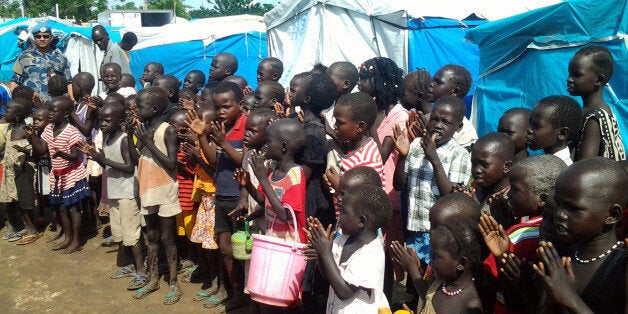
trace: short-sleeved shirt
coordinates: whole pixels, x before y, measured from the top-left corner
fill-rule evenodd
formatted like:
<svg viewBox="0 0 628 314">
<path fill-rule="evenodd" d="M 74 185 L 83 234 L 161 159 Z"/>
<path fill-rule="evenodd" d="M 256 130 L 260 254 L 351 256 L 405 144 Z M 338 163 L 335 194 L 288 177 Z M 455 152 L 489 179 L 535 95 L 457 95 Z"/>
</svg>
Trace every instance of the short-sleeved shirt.
<svg viewBox="0 0 628 314">
<path fill-rule="evenodd" d="M 333 240 L 332 253 L 335 262 L 339 269 L 341 277 L 348 283 L 360 289 L 355 293 L 354 297 L 346 300 L 341 300 L 335 293 L 331 285 L 329 291 L 326 313 L 364 313 L 377 313 L 379 308 L 389 308 L 388 301 L 383 292 L 385 260 L 384 249 L 379 238 L 374 239 L 357 250 L 345 261 L 340 264 L 340 260 L 343 248 L 349 237 L 348 235 L 341 235 Z"/>
<path fill-rule="evenodd" d="M 219 147 L 217 147 L 216 178 L 216 197 L 234 198 L 239 196 L 240 191 L 240 187 L 233 177 L 236 169 L 236 165 L 226 153 Z M 225 139 L 233 148 L 240 152 L 242 151 L 244 134 L 246 121 L 246 115 L 242 114 L 240 116 L 230 131 L 226 134 Z"/>
<path fill-rule="evenodd" d="M 393 137 L 393 129 L 395 125 L 399 126 L 401 129 L 405 129 L 406 122 L 408 121 L 409 115 L 406 109 L 400 104 L 396 104 L 390 111 L 382 121 L 377 129 L 377 135 L 380 143 L 383 143 L 386 137 Z M 398 191 L 395 191 L 392 184 L 399 154 L 397 150 L 393 149 L 388 158 L 384 163 L 384 168 L 387 184 L 385 188 L 386 193 L 389 195 L 393 210 L 399 211 L 401 207 L 400 195 Z"/>
<path fill-rule="evenodd" d="M 304 148 L 300 163 L 309 167 L 312 171 L 307 180 L 306 205 L 306 217 L 312 216 L 317 218 L 325 225 L 331 224 L 335 223 L 331 195 L 324 183 L 322 177 L 326 170 L 327 158 L 328 149 L 327 149 L 324 125 L 317 117 L 310 120 L 305 120 L 303 126 L 305 131 L 307 144 Z"/>
<path fill-rule="evenodd" d="M 109 39 L 108 45 L 103 58 L 101 66 L 108 63 L 116 63 L 121 66 L 121 74 L 132 74 L 130 70 L 129 63 L 129 59 L 126 55 L 126 53 L 118 44 L 114 43 Z"/>
<path fill-rule="evenodd" d="M 408 214 L 407 229 L 410 231 L 425 232 L 430 230 L 429 211 L 435 202 L 441 195 L 434 177 L 434 172 L 432 164 L 425 158 L 425 154 L 420 144 L 421 138 L 417 138 L 411 143 L 404 169 L 407 174 L 407 188 L 409 193 L 408 202 Z M 452 183 L 466 184 L 471 176 L 471 168 L 470 155 L 464 148 L 460 146 L 452 139 L 436 148 L 437 154 L 446 174 Z"/>
<path fill-rule="evenodd" d="M 303 228 L 305 225 L 305 200 L 306 186 L 304 170 L 301 167 L 297 166 L 290 169 L 284 177 L 276 181 L 272 180 L 272 172 L 268 177 L 269 182 L 284 208 L 293 210 L 296 216 L 297 226 L 295 226 L 291 216 L 289 215 L 287 221 L 283 222 L 276 218 L 276 213 L 265 194 L 261 185 L 258 186 L 258 190 L 264 194 L 265 202 L 266 234 L 287 240 L 296 241 L 303 243 L 307 243 L 307 238 Z M 294 239 L 293 234 L 294 230 L 298 231 L 299 239 Z"/>
<path fill-rule="evenodd" d="M 60 192 L 74 187 L 75 183 L 86 178 L 86 171 L 81 161 L 81 157 L 76 161 L 70 161 L 61 157 L 52 157 L 55 153 L 55 148 L 64 153 L 70 154 L 72 146 L 83 140 L 83 136 L 77 128 L 69 124 L 55 137 L 53 134 L 53 123 L 47 125 L 41 135 L 42 139 L 46 142 L 51 160 L 51 166 L 52 170 L 49 178 L 49 182 L 53 187 L 58 179 L 57 186 Z"/>
<path fill-rule="evenodd" d="M 42 53 L 36 49 L 32 48 L 24 51 L 19 55 L 13 67 L 14 74 L 11 80 L 19 85 L 24 85 L 33 88 L 45 101 L 48 97 L 48 79 L 51 74 L 64 76 L 68 82 L 72 81 L 69 64 L 67 59 L 58 48 L 51 48 L 47 53 Z"/>
</svg>

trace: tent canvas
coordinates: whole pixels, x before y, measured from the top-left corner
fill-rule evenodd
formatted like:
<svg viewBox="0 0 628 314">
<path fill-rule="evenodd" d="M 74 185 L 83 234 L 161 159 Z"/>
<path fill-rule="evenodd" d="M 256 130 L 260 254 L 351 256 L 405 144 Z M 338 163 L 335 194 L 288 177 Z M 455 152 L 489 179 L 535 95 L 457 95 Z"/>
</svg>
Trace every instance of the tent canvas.
<svg viewBox="0 0 628 314">
<path fill-rule="evenodd" d="M 259 61 L 268 56 L 265 27 L 260 16 L 242 15 L 215 18 L 200 19 L 187 22 L 170 24 L 160 27 L 124 28 L 121 33 L 132 31 L 138 36 L 138 43 L 130 53 L 130 66 L 133 74 L 138 82 L 143 73 L 144 65 L 152 61 L 164 64 L 165 72 L 173 75 L 183 82 L 186 74 L 192 70 L 199 70 L 205 73 L 208 78 L 212 57 L 221 52 L 229 52 L 235 55 L 240 66 L 235 74 L 245 77 L 250 86 L 257 87 L 256 71 Z"/>
<path fill-rule="evenodd" d="M 576 51 L 587 45 L 603 45 L 609 49 L 615 60 L 614 73 L 604 92 L 605 99 L 615 113 L 626 145 L 628 136 L 628 83 L 625 79 L 628 73 L 628 53 L 626 33 L 628 26 L 627 0 L 594 1 L 588 0 L 572 0 L 482 25 L 470 31 L 466 38 L 477 44 L 480 50 L 480 75 L 474 99 L 474 118 L 479 134 L 495 131 L 498 119 L 506 109 L 517 107 L 531 108 L 542 98 L 549 95 L 568 95 L 566 85 L 568 62 Z"/>
</svg>

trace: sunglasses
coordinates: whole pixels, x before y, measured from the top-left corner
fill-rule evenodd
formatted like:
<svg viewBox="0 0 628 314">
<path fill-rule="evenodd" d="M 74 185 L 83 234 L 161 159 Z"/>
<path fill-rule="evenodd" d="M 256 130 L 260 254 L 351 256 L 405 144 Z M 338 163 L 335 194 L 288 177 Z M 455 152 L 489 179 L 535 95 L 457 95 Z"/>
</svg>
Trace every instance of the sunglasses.
<svg viewBox="0 0 628 314">
<path fill-rule="evenodd" d="M 38 39 L 45 38 L 43 39 L 47 39 L 51 38 L 51 35 L 34 35 L 34 38 Z"/>
</svg>

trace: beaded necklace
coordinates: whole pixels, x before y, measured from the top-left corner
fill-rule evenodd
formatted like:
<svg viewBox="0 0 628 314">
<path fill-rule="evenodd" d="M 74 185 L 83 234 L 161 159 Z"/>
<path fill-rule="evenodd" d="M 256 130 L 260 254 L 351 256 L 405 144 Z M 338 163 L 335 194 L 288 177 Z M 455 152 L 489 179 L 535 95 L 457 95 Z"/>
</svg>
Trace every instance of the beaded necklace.
<svg viewBox="0 0 628 314">
<path fill-rule="evenodd" d="M 578 257 L 579 252 L 574 252 L 574 257 L 575 261 L 581 264 L 585 264 L 593 262 L 599 259 L 601 259 L 622 245 L 622 241 L 617 241 L 617 243 L 613 245 L 610 249 L 596 257 L 594 257 L 590 259 L 585 260 Z"/>
<path fill-rule="evenodd" d="M 465 287 L 452 291 L 448 291 L 446 288 L 446 283 L 444 280 L 441 284 L 441 292 L 447 296 L 455 296 L 460 294 Z"/>
</svg>

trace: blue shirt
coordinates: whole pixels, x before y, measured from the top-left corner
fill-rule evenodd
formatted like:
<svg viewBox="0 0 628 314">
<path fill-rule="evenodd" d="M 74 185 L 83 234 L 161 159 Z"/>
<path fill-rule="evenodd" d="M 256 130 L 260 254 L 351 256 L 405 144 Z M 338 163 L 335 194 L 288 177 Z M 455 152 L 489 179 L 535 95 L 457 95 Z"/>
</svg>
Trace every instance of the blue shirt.
<svg viewBox="0 0 628 314">
<path fill-rule="evenodd" d="M 67 59 L 58 48 L 53 48 L 46 53 L 42 53 L 38 50 L 34 48 L 28 49 L 22 52 L 18 57 L 13 67 L 14 74 L 11 80 L 19 85 L 24 85 L 33 88 L 35 92 L 39 94 L 44 100 L 48 98 L 48 78 L 53 75 L 63 75 L 70 84 L 72 78 L 70 72 L 69 64 Z"/>
</svg>

